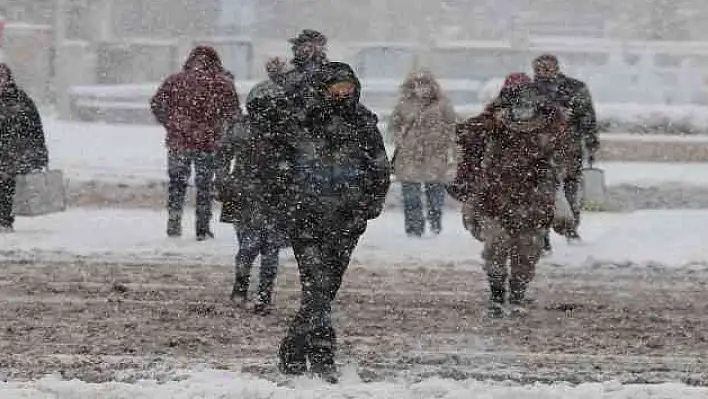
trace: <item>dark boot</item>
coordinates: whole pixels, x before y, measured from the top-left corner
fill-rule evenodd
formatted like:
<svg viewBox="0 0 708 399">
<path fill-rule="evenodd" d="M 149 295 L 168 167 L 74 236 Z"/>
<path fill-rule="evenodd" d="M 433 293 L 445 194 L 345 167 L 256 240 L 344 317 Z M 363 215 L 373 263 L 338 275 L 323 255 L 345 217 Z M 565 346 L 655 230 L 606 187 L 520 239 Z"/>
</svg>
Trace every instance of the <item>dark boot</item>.
<svg viewBox="0 0 708 399">
<path fill-rule="evenodd" d="M 490 296 L 488 308 L 488 313 L 489 317 L 496 318 L 502 317 L 504 314 L 504 308 L 506 292 L 505 282 L 506 284 L 506 278 L 492 277 L 489 278 L 490 284 Z"/>
<path fill-rule="evenodd" d="M 513 315 L 523 315 L 526 311 L 526 307 L 528 303 L 526 300 L 526 292 L 528 284 L 516 278 L 511 277 L 509 284 L 510 288 L 509 297 L 510 310 Z"/>
<path fill-rule="evenodd" d="M 335 362 L 335 342 L 334 331 L 320 331 L 313 334 L 308 346 L 308 356 L 310 363 L 310 371 L 317 377 L 331 384 L 336 384 L 339 380 L 339 376 Z"/>
<path fill-rule="evenodd" d="M 181 212 L 175 211 L 169 211 L 167 226 L 167 233 L 168 237 L 177 237 L 181 236 L 182 232 L 182 216 Z"/>
<path fill-rule="evenodd" d="M 307 371 L 306 348 L 306 341 L 304 338 L 298 339 L 287 336 L 281 343 L 278 354 L 278 367 L 281 373 L 288 375 L 302 375 Z"/>
<path fill-rule="evenodd" d="M 206 214 L 207 215 L 201 214 L 204 212 L 197 212 L 196 221 L 196 237 L 197 241 L 204 241 L 208 239 L 213 239 L 214 235 L 210 228 L 210 215 Z"/>
<path fill-rule="evenodd" d="M 240 300 L 242 302 L 246 302 L 248 297 L 249 277 L 247 276 L 243 276 L 237 275 L 234 283 L 230 299 L 235 302 Z"/>
<path fill-rule="evenodd" d="M 272 311 L 272 293 L 273 289 L 272 284 L 265 284 L 261 282 L 254 306 L 254 313 L 261 316 L 265 316 L 269 315 Z"/>
</svg>

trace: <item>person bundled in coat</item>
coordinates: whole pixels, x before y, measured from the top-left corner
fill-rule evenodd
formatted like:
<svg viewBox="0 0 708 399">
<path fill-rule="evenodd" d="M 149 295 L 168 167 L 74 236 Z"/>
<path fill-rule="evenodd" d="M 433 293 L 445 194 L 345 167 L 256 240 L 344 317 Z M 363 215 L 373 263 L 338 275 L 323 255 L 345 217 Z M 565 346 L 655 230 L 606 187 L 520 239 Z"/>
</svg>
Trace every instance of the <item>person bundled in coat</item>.
<svg viewBox="0 0 708 399">
<path fill-rule="evenodd" d="M 268 158 L 273 149 L 269 142 L 270 136 L 276 136 L 290 127 L 284 92 L 279 86 L 269 80 L 258 84 L 250 91 L 246 101 L 247 114 L 240 118 L 229 133 L 222 138 L 217 147 L 216 156 L 216 173 L 217 199 L 222 202 L 221 222 L 234 224 L 238 243 L 238 251 L 235 257 L 235 279 L 231 296 L 232 301 L 247 302 L 252 267 L 256 259 L 260 254 L 260 269 L 259 284 L 253 310 L 256 314 L 265 315 L 270 313 L 275 282 L 279 266 L 279 250 L 285 243 L 285 237 L 276 227 L 273 212 L 269 212 L 264 194 L 267 182 L 266 173 L 277 161 Z"/>
<path fill-rule="evenodd" d="M 466 154 L 460 167 L 461 176 L 452 192 L 455 198 L 469 204 L 480 219 L 484 243 L 483 258 L 490 288 L 489 315 L 498 318 L 506 313 L 506 303 L 514 314 L 523 312 L 527 287 L 534 277 L 536 265 L 543 249 L 543 238 L 554 222 L 557 173 L 552 161 L 557 153 L 565 151 L 567 130 L 565 118 L 560 110 L 544 97 L 534 83 L 525 82 L 506 86 L 496 100 L 478 117 L 461 126 Z"/>
<path fill-rule="evenodd" d="M 0 233 L 13 232 L 14 226 L 13 205 L 16 188 L 16 176 L 47 168 L 48 163 L 48 153 L 41 118 L 36 105 L 26 92 L 19 88 L 14 79 L 11 69 L 5 64 L 0 64 Z"/>
<path fill-rule="evenodd" d="M 328 62 L 313 77 L 313 86 L 316 97 L 304 118 L 298 106 L 289 106 L 296 119 L 292 129 L 276 130 L 282 134 L 269 140 L 274 146 L 267 164 L 271 166 L 263 185 L 266 189 L 265 202 L 270 210 L 275 212 L 277 227 L 284 231 L 296 257 L 302 288 L 302 296 L 299 310 L 292 320 L 279 349 L 279 367 L 286 374 L 300 374 L 309 371 L 333 383 L 337 378 L 335 359 L 337 341 L 332 318 L 332 306 L 341 286 L 350 262 L 351 256 L 370 220 L 377 218 L 382 213 L 390 181 L 390 167 L 382 136 L 377 126 L 378 118 L 359 102 L 361 85 L 352 68 L 345 63 Z"/>
<path fill-rule="evenodd" d="M 405 232 L 412 237 L 420 237 L 425 233 L 426 224 L 421 197 L 424 190 L 427 203 L 427 219 L 434 234 L 439 234 L 442 229 L 442 212 L 445 195 L 445 184 L 452 179 L 456 160 L 455 126 L 456 114 L 451 103 L 444 95 L 437 81 L 430 71 L 417 71 L 410 74 L 402 85 L 400 98 L 391 116 L 388 127 L 389 135 L 393 137 L 395 152 L 393 163 L 394 174 L 401 183 L 404 204 Z"/>
<path fill-rule="evenodd" d="M 188 183 L 193 165 L 195 170 L 196 202 L 196 239 L 201 241 L 214 237 L 210 225 L 212 213 L 214 166 L 214 153 L 217 143 L 241 113 L 237 93 L 233 81 L 223 66 L 216 50 L 207 46 L 197 46 L 192 50 L 181 71 L 170 76 L 165 80 L 151 100 L 151 109 L 158 122 L 164 126 L 167 132 L 166 138 L 168 173 L 169 178 L 167 207 L 168 211 L 167 236 L 176 237 L 182 235 L 182 217 Z"/>
</svg>

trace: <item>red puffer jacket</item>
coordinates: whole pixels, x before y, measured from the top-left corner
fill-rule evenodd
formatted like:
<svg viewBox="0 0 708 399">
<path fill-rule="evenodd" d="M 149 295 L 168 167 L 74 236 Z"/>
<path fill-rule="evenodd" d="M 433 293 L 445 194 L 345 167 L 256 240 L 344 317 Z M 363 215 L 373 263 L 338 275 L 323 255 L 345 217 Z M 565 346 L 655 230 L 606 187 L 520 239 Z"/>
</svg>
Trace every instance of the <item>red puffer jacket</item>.
<svg viewBox="0 0 708 399">
<path fill-rule="evenodd" d="M 193 149 L 210 151 L 214 150 L 225 129 L 241 114 L 238 97 L 234 84 L 223 67 L 217 53 L 212 47 L 198 46 L 192 51 L 184 65 L 183 70 L 168 77 L 151 100 L 151 109 L 156 118 L 167 130 L 166 144 L 169 149 L 180 151 Z"/>
</svg>

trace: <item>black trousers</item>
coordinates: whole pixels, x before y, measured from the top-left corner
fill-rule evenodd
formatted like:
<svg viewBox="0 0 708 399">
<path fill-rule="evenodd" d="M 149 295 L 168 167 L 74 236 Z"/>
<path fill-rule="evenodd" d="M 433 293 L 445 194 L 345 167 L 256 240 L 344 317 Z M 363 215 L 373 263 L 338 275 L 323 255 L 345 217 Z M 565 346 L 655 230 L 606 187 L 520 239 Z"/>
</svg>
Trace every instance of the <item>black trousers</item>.
<svg viewBox="0 0 708 399">
<path fill-rule="evenodd" d="M 324 363 L 333 363 L 336 344 L 336 336 L 332 321 L 332 303 L 341 287 L 344 275 L 348 267 L 352 253 L 366 227 L 366 222 L 355 222 L 348 220 L 343 220 L 336 223 L 331 223 L 325 228 L 301 228 L 291 233 L 291 243 L 298 264 L 302 293 L 300 308 L 290 325 L 283 345 L 290 346 L 289 350 L 299 354 L 297 361 L 304 361 L 301 356 L 309 356 L 311 362 Z"/>
</svg>

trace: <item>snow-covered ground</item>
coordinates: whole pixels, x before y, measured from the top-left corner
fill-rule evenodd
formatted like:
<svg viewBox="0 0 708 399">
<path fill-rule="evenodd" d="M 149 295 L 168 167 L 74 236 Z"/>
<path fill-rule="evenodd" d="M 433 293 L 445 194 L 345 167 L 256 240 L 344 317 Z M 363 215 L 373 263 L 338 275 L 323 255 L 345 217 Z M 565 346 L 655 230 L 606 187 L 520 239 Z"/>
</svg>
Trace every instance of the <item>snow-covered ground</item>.
<svg viewBox="0 0 708 399">
<path fill-rule="evenodd" d="M 164 233 L 166 215 L 160 212 L 145 210 L 101 210 L 71 209 L 64 213 L 35 218 L 18 218 L 15 234 L 5 236 L 0 254 L 3 258 L 45 260 L 71 259 L 77 256 L 123 262 L 194 262 L 195 260 L 226 265 L 231 263 L 235 244 L 232 226 L 219 223 L 215 224 L 216 240 L 200 244 L 193 239 L 192 217 L 185 219 L 185 236 L 179 239 L 167 239 Z M 663 265 L 668 268 L 680 268 L 698 264 L 708 268 L 708 249 L 705 245 L 705 238 L 708 234 L 708 211 L 644 211 L 629 213 L 588 213 L 584 217 L 581 233 L 585 239 L 583 244 L 570 246 L 554 234 L 554 253 L 544 263 L 581 268 L 597 264 L 653 266 Z M 414 240 L 408 239 L 403 230 L 403 217 L 401 212 L 390 210 L 372 222 L 354 254 L 354 262 L 381 268 L 410 267 L 428 267 L 432 265 L 446 265 L 478 268 L 482 246 L 462 228 L 459 213 L 450 211 L 446 213 L 444 220 L 445 229 L 440 236 Z M 285 257 L 292 258 L 288 251 Z"/>
<path fill-rule="evenodd" d="M 356 377 L 346 378 L 338 386 L 326 386 L 311 380 L 303 379 L 288 387 L 280 387 L 273 383 L 240 374 L 221 371 L 203 371 L 194 373 L 184 373 L 188 376 L 185 380 L 160 383 L 153 381 L 142 381 L 135 384 L 114 383 L 100 384 L 89 384 L 78 381 L 64 381 L 50 376 L 37 382 L 0 384 L 0 396 L 4 399 L 95 399 L 205 399 L 209 398 L 258 399 L 342 399 L 346 398 L 389 399 L 541 399 L 697 399 L 708 397 L 708 389 L 689 387 L 678 384 L 649 385 L 585 384 L 575 387 L 566 385 L 550 386 L 521 386 L 513 384 L 498 384 L 470 381 L 459 382 L 439 379 L 433 379 L 411 384 L 398 384 L 389 382 L 362 384 Z"/>
</svg>

